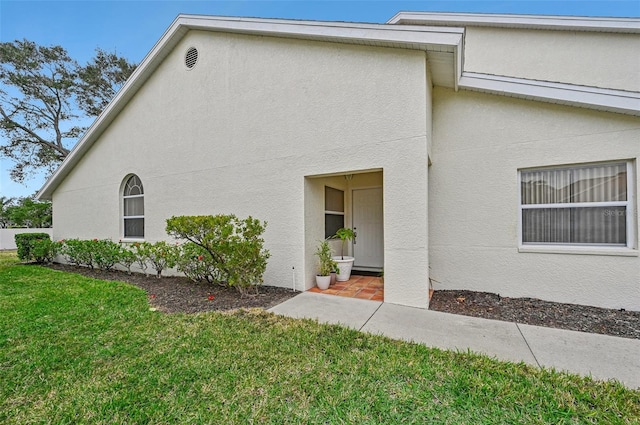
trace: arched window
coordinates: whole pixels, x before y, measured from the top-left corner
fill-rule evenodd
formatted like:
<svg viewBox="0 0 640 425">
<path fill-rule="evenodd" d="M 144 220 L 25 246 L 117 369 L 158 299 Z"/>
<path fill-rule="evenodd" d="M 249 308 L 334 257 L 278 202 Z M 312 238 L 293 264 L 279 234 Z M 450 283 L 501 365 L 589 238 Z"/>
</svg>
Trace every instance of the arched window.
<svg viewBox="0 0 640 425">
<path fill-rule="evenodd" d="M 144 238 L 144 193 L 143 186 L 139 177 L 135 175 L 131 175 L 126 181 L 123 191 L 123 224 L 125 238 Z"/>
</svg>

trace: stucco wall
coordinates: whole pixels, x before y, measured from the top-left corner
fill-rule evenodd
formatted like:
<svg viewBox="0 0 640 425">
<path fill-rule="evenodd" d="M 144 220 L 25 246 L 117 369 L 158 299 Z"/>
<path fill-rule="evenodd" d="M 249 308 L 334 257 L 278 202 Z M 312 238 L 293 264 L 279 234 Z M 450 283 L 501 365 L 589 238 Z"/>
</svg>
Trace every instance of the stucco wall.
<svg viewBox="0 0 640 425">
<path fill-rule="evenodd" d="M 591 32 L 551 31 L 520 29 L 470 27 L 466 28 L 464 66 L 465 71 L 598 87 L 640 92 L 640 61 L 637 56 L 640 49 L 640 37 L 636 34 L 622 34 Z"/>
<path fill-rule="evenodd" d="M 19 228 L 15 229 L 0 229 L 0 250 L 13 250 L 17 249 L 15 241 L 15 235 L 21 233 L 46 233 L 52 235 L 54 229 L 48 228 Z"/>
<path fill-rule="evenodd" d="M 232 213 L 242 217 L 250 215 L 268 221 L 266 244 L 272 255 L 265 276 L 265 284 L 290 287 L 294 278 L 298 290 L 312 286 L 315 229 L 323 224 L 323 205 L 317 212 L 318 201 L 305 189 L 306 177 L 375 169 L 384 170 L 386 259 L 385 264 L 386 301 L 426 307 L 428 271 L 426 209 L 426 85 L 424 52 L 192 31 L 180 43 L 53 194 L 55 238 L 118 238 L 122 236 L 120 190 L 124 177 L 135 172 L 144 183 L 146 240 L 165 240 L 165 219 L 173 215 Z M 197 65 L 188 71 L 183 64 L 186 49 L 194 45 L 200 52 Z"/>
<path fill-rule="evenodd" d="M 640 122 L 638 118 L 463 91 L 456 93 L 447 89 L 437 88 L 434 92 L 434 137 L 430 175 L 429 199 L 431 276 L 438 281 L 436 288 L 463 289 L 491 292 L 513 297 L 532 297 L 562 302 L 640 310 L 640 257 L 597 255 L 530 253 L 518 252 L 518 183 L 517 170 L 521 168 L 623 159 L 640 159 Z M 638 189 L 640 181 L 636 172 L 636 205 L 631 214 L 637 214 Z"/>
</svg>

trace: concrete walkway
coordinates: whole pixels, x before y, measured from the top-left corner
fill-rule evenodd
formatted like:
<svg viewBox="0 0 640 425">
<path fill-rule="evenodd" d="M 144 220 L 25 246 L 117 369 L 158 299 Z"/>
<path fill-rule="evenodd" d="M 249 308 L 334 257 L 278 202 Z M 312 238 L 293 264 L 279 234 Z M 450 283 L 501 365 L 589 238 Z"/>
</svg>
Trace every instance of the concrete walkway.
<svg viewBox="0 0 640 425">
<path fill-rule="evenodd" d="M 631 388 L 640 388 L 640 340 L 534 326 L 451 314 L 373 301 L 304 292 L 270 309 L 273 313 L 296 318 L 311 318 L 323 323 L 340 324 L 361 331 L 387 336 L 391 338 L 421 343 L 428 346 L 465 352 L 469 350 L 512 362 L 523 362 L 536 366 L 568 371 L 601 380 L 616 379 Z"/>
</svg>

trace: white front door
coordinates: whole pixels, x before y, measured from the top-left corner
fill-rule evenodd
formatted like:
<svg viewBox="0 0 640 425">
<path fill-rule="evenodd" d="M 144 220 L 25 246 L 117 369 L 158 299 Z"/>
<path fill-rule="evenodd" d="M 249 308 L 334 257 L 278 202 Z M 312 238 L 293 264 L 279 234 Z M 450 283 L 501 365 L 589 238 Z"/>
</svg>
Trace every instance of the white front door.
<svg viewBox="0 0 640 425">
<path fill-rule="evenodd" d="M 378 271 L 382 270 L 384 264 L 383 223 L 383 194 L 381 186 L 380 188 L 362 189 L 353 189 L 352 196 L 353 229 L 356 233 L 356 237 L 353 243 L 353 251 L 355 259 L 354 267 L 363 270 L 367 270 Z"/>
</svg>

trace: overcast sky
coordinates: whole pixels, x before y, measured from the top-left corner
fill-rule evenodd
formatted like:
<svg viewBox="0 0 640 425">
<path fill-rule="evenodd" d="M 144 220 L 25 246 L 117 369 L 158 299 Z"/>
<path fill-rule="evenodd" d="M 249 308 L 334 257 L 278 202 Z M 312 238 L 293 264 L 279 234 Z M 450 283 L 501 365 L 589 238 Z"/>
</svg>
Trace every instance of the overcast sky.
<svg viewBox="0 0 640 425">
<path fill-rule="evenodd" d="M 138 64 L 158 40 L 179 13 L 233 16 L 384 23 L 399 11 L 463 12 L 615 17 L 640 17 L 640 0 L 568 1 L 545 0 L 529 1 L 213 1 L 155 1 L 115 1 L 28 1 L 0 0 L 0 41 L 4 42 L 19 39 L 27 39 L 43 45 L 60 45 L 67 49 L 72 57 L 83 63 L 90 59 L 97 47 L 113 51 Z M 5 159 L 0 159 L 0 196 L 28 196 L 38 190 L 44 182 L 44 176 L 35 177 L 22 186 L 10 181 L 7 170 L 12 165 Z"/>
</svg>

